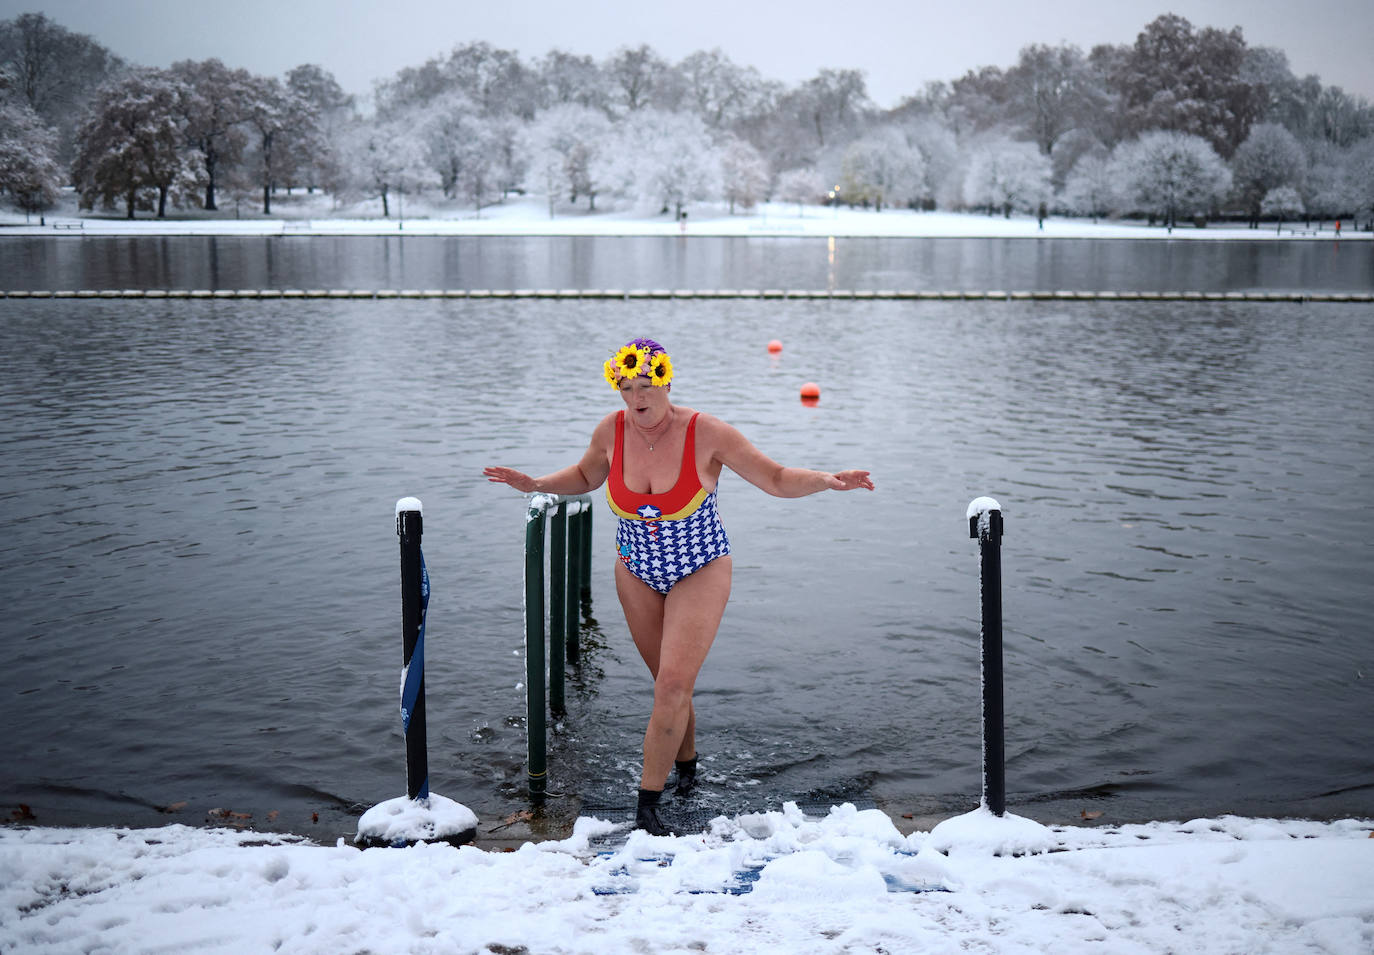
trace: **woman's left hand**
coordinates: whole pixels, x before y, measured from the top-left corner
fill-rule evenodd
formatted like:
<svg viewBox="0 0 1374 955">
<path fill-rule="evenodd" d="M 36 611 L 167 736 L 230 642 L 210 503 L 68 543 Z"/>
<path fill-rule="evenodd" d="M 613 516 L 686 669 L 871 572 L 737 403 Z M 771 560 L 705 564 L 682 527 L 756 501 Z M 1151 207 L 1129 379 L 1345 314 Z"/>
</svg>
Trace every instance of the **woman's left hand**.
<svg viewBox="0 0 1374 955">
<path fill-rule="evenodd" d="M 874 485 L 869 476 L 870 472 L 863 470 L 847 470 L 830 474 L 827 479 L 827 484 L 831 489 L 845 491 L 859 488 L 874 490 Z"/>
</svg>

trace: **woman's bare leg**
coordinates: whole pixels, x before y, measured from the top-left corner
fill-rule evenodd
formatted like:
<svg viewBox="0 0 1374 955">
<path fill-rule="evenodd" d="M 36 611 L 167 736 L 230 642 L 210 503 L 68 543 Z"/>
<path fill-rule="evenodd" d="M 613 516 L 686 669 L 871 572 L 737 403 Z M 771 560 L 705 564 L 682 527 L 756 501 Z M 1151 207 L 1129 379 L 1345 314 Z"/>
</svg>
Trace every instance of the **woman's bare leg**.
<svg viewBox="0 0 1374 955">
<path fill-rule="evenodd" d="M 692 696 L 695 682 L 717 632 L 730 591 L 732 566 L 729 556 L 716 559 L 677 583 L 666 597 L 657 593 L 619 564 L 616 571 L 617 589 L 633 637 L 655 680 L 654 706 L 645 735 L 641 789 L 662 790 L 675 758 L 686 760 L 695 756 L 695 724 Z"/>
</svg>

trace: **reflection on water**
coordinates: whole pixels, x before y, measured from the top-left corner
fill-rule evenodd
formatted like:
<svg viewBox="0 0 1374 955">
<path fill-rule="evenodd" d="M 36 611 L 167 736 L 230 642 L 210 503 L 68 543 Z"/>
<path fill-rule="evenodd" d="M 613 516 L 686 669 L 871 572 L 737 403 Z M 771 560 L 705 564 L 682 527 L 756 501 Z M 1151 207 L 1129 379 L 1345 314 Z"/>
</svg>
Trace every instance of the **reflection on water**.
<svg viewBox="0 0 1374 955">
<path fill-rule="evenodd" d="M 1114 240 L 627 237 L 206 237 L 0 238 L 0 287 L 17 290 L 138 288 L 161 289 L 542 289 L 843 289 L 1175 291 L 1368 291 L 1374 288 L 1374 246 L 1367 242 L 1330 242 Z"/>
<path fill-rule="evenodd" d="M 1374 760 L 1359 732 L 1369 713 L 1371 611 L 1358 582 L 1374 570 L 1374 519 L 1357 497 L 1373 477 L 1374 331 L 1360 306 L 988 303 L 660 302 L 10 302 L 1 325 L 0 570 L 7 591 L 0 715 L 13 729 L 0 805 L 31 804 L 41 819 L 159 824 L 156 807 L 186 802 L 183 818 L 222 806 L 325 838 L 347 831 L 353 809 L 398 794 L 405 772 L 395 695 L 401 654 L 394 500 L 412 494 L 425 501 L 425 556 L 434 582 L 426 642 L 432 784 L 490 818 L 523 805 L 522 498 L 479 477 L 488 462 L 546 471 L 576 458 L 597 418 L 615 408 L 598 371 L 613 344 L 650 332 L 675 355 L 674 400 L 724 416 L 786 464 L 872 468 L 879 491 L 777 501 L 727 474 L 719 498 L 735 551 L 734 598 L 697 690 L 706 803 L 729 808 L 800 796 L 870 796 L 894 812 L 960 812 L 979 794 L 977 563 L 963 508 L 981 493 L 1003 502 L 1009 790 L 1016 810 L 1057 820 L 1104 808 L 1116 819 L 1239 811 L 1317 815 L 1374 812 Z M 552 788 L 622 802 L 633 785 L 650 689 L 613 597 L 610 514 L 598 508 L 590 652 L 553 741 Z M 822 384 L 821 405 L 802 407 L 796 389 L 806 379 Z"/>
</svg>

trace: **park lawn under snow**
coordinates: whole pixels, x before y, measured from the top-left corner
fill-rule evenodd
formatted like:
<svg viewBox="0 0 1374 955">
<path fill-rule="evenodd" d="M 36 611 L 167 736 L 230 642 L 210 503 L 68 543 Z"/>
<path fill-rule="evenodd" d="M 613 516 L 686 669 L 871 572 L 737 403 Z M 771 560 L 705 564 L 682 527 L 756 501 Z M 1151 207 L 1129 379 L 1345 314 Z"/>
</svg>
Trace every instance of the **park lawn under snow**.
<svg viewBox="0 0 1374 955">
<path fill-rule="evenodd" d="M 596 846 L 615 826 L 589 817 L 577 820 L 572 837 L 501 852 L 436 844 L 393 850 L 319 846 L 291 837 L 179 826 L 145 830 L 0 829 L 0 951 L 425 953 L 480 952 L 888 952 L 1337 953 L 1344 955 L 1374 951 L 1374 823 L 1352 821 L 1324 823 L 1236 818 L 1098 828 L 1051 829 L 1022 818 L 977 811 L 904 838 L 882 812 L 841 805 L 822 818 L 806 817 L 790 803 L 783 811 L 713 820 L 705 835 L 655 838 L 636 831 L 614 851 Z"/>
<path fill-rule="evenodd" d="M 630 208 L 591 211 L 563 206 L 551 217 L 544 198 L 519 195 L 475 213 L 472 207 L 410 199 L 401 204 L 393 198 L 389 217 L 381 217 L 381 203 L 374 201 L 336 209 L 328 198 L 318 194 L 276 200 L 277 217 L 207 218 L 202 214 L 169 219 L 77 216 L 60 212 L 47 216 L 43 225 L 12 213 L 0 216 L 1 235 L 69 234 L 110 235 L 223 234 L 242 235 L 535 235 L 618 236 L 940 237 L 1111 238 L 1208 240 L 1335 239 L 1332 223 L 1287 222 L 1280 231 L 1272 221 L 1255 230 L 1232 224 L 1197 228 L 1190 224 L 1171 230 L 1138 222 L 1048 217 L 1041 226 L 1035 217 L 887 209 L 880 211 L 767 203 L 732 214 L 721 205 L 692 205 L 684 227 L 669 214 Z M 1374 234 L 1353 232 L 1347 223 L 1341 239 L 1371 239 Z M 80 231 L 64 228 L 81 223 Z"/>
</svg>

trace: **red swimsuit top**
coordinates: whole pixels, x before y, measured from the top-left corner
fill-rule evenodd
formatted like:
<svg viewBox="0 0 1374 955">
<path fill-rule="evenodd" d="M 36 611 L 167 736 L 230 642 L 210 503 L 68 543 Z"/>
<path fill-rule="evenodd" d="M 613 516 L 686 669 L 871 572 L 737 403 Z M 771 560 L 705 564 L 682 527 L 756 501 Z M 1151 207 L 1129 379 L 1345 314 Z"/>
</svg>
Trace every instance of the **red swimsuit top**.
<svg viewBox="0 0 1374 955">
<path fill-rule="evenodd" d="M 623 474 L 623 459 L 624 411 L 617 412 L 613 456 L 606 489 L 606 498 L 612 510 L 621 518 L 631 520 L 678 520 L 691 515 L 708 495 L 700 481 L 696 466 L 694 436 L 696 419 L 699 413 L 694 413 L 687 427 L 680 474 L 673 488 L 661 494 L 633 492 L 625 485 Z"/>
</svg>

